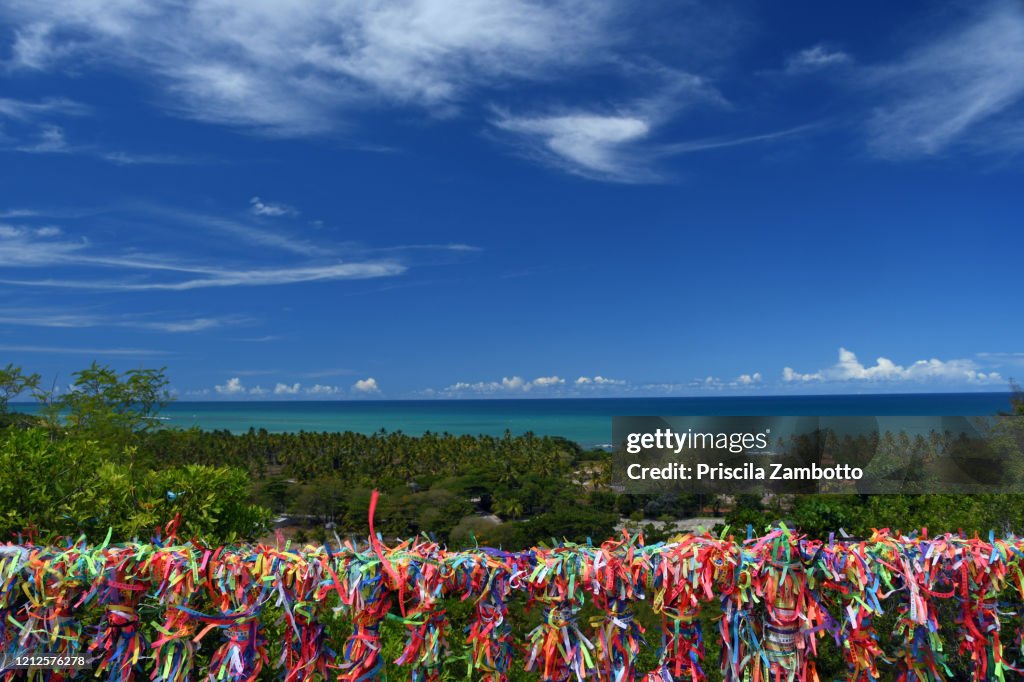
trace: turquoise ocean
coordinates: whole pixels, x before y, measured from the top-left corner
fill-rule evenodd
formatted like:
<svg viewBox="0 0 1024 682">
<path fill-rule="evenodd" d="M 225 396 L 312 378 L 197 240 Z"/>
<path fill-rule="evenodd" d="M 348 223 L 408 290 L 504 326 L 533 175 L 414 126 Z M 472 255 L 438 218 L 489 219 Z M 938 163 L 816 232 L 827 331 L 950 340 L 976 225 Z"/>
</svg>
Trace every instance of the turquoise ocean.
<svg viewBox="0 0 1024 682">
<path fill-rule="evenodd" d="M 352 431 L 370 434 L 382 429 L 418 435 L 427 431 L 477 435 L 502 435 L 506 430 L 518 435 L 526 432 L 565 437 L 587 447 L 608 445 L 611 440 L 611 419 L 615 416 L 688 416 L 721 415 L 780 416 L 791 415 L 830 416 L 839 415 L 990 416 L 1010 409 L 1010 393 L 959 393 L 860 395 L 593 399 L 443 400 L 403 401 L 371 400 L 362 401 L 200 402 L 175 401 L 161 412 L 168 426 L 184 428 L 221 429 L 238 433 L 253 428 L 274 432 L 309 431 Z"/>
</svg>

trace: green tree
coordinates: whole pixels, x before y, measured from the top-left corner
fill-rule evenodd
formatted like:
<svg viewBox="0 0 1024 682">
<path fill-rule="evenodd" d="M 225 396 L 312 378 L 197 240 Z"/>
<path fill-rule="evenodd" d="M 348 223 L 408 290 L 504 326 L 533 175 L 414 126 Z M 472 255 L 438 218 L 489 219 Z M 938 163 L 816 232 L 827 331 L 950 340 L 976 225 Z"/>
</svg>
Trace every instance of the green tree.
<svg viewBox="0 0 1024 682">
<path fill-rule="evenodd" d="M 52 441 L 46 432 L 40 429 L 11 430 L 0 434 L 0 542 L 11 539 L 13 534 L 34 529 L 44 534 L 51 532 L 74 534 L 78 527 L 78 511 L 74 509 L 74 497 L 95 484 L 97 470 L 107 458 L 104 450 L 95 442 Z"/>
<path fill-rule="evenodd" d="M 73 433 L 123 442 L 126 437 L 151 430 L 160 425 L 159 411 L 173 399 L 167 388 L 169 382 L 165 375 L 165 369 L 135 369 L 120 373 L 109 367 L 93 362 L 89 367 L 73 374 L 74 380 L 70 390 L 54 401 L 57 408 L 64 416 L 66 427 Z"/>
<path fill-rule="evenodd" d="M 39 374 L 24 374 L 21 368 L 10 364 L 0 370 L 0 417 L 8 414 L 9 401 L 27 391 L 35 393 L 38 389 L 40 378 Z"/>
<path fill-rule="evenodd" d="M 33 532 L 42 539 L 84 534 L 92 540 L 102 540 L 109 530 L 116 541 L 149 536 L 155 529 L 180 516 L 181 534 L 211 542 L 221 542 L 254 537 L 265 529 L 271 512 L 248 503 L 248 475 L 242 470 L 222 467 L 195 465 L 155 470 L 137 470 L 132 460 L 90 439 L 52 439 L 46 431 L 35 428 L 6 430 L 0 439 L 0 542 L 22 532 Z"/>
</svg>

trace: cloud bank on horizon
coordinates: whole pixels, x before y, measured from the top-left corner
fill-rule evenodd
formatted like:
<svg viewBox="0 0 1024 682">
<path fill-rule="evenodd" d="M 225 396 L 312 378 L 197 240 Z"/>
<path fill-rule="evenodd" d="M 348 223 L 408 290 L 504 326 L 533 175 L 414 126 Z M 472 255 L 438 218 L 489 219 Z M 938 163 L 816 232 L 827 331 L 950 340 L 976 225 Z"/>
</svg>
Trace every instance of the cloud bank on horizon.
<svg viewBox="0 0 1024 682">
<path fill-rule="evenodd" d="M 0 10 L 0 297 L 0 351 L 27 367 L 65 376 L 87 356 L 114 363 L 167 363 L 182 395 L 238 399 L 694 394 L 834 390 L 975 390 L 1006 387 L 1020 366 L 1021 320 L 1009 313 L 1022 243 L 1012 194 L 1019 187 L 1024 127 L 1024 5 L 1005 0 L 942 8 L 924 2 L 809 11 L 798 26 L 789 7 L 750 11 L 709 2 L 632 4 L 621 0 L 438 0 L 253 2 L 132 0 L 7 1 Z M 867 365 L 844 347 L 833 365 L 825 354 L 840 342 L 885 354 Z M 353 367 L 346 382 L 319 381 L 314 375 L 340 363 Z"/>
</svg>

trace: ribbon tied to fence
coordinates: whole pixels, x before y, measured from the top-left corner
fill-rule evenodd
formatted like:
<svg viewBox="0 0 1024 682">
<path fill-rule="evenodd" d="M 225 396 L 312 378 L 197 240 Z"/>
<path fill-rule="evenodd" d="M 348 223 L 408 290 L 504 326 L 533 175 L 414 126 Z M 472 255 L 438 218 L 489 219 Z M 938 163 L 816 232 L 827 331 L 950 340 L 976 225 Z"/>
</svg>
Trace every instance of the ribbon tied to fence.
<svg viewBox="0 0 1024 682">
<path fill-rule="evenodd" d="M 323 546 L 238 545 L 213 548 L 174 539 L 93 545 L 81 540 L 57 546 L 0 545 L 0 660 L 37 653 L 89 655 L 94 671 L 113 681 L 182 682 L 204 676 L 227 682 L 253 681 L 266 666 L 275 666 L 286 682 L 326 679 L 362 682 L 378 677 L 386 664 L 381 628 L 388 621 L 399 623 L 407 643 L 392 663 L 404 666 L 413 682 L 434 682 L 448 665 L 488 682 L 504 682 L 517 665 L 546 682 L 705 680 L 707 667 L 705 638 L 712 632 L 723 643 L 718 668 L 732 682 L 818 681 L 815 661 L 824 640 L 831 640 L 845 660 L 849 681 L 955 679 L 948 658 L 956 653 L 967 659 L 974 679 L 1019 679 L 1023 628 L 1004 633 L 1024 595 L 1024 539 L 877 532 L 864 539 L 809 538 L 779 526 L 759 536 L 699 533 L 653 544 L 627 534 L 599 545 L 563 543 L 514 552 L 482 547 L 453 552 L 426 538 L 386 546 L 381 538 Z M 447 604 L 468 603 L 468 624 L 463 632 L 451 630 Z M 875 628 L 884 615 L 889 617 L 891 650 L 884 651 Z M 643 607 L 660 619 L 660 630 L 642 626 L 636 614 Z M 939 631 L 953 629 L 959 652 L 944 651 Z M 465 638 L 464 656 L 451 656 L 454 638 Z M 72 672 L 44 672 L 49 679 L 71 678 Z M 646 648 L 653 651 L 645 670 L 638 661 Z M 0 677 L 12 681 L 20 672 L 7 669 Z M 340 620 L 346 624 L 342 633 L 327 626 Z M 517 642 L 513 621 L 523 624 Z"/>
</svg>

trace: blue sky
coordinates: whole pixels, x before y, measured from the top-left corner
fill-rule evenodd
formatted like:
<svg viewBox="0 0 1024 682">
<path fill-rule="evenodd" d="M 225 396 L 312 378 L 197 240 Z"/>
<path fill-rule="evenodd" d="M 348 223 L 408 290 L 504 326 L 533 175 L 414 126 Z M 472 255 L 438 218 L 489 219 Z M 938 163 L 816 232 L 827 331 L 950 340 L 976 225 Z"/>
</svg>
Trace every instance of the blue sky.
<svg viewBox="0 0 1024 682">
<path fill-rule="evenodd" d="M 1020 302 L 1022 153 L 1024 149 L 1024 4 L 1009 1 L 980 3 L 756 3 L 486 0 L 173 2 L 125 0 L 7 0 L 0 10 L 0 363 L 14 362 L 61 385 L 92 359 L 121 368 L 165 366 L 183 399 L 514 397 L 1001 390 L 1024 371 L 1024 322 Z"/>
</svg>

